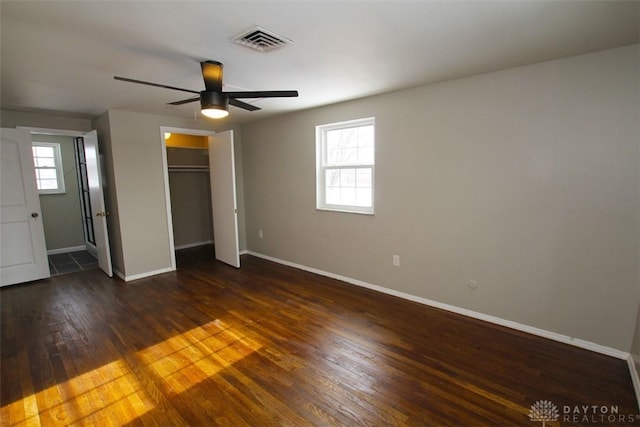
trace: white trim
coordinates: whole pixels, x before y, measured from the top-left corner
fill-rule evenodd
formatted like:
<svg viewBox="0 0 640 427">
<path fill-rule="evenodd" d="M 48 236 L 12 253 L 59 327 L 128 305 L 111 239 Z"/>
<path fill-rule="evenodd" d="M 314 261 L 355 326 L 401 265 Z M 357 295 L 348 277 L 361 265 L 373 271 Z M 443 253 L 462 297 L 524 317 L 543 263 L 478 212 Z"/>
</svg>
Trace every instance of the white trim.
<svg viewBox="0 0 640 427">
<path fill-rule="evenodd" d="M 639 412 L 640 410 L 640 376 L 636 368 L 634 358 L 632 354 L 629 354 L 627 361 L 635 393 L 637 401 L 638 407 Z"/>
<path fill-rule="evenodd" d="M 239 252 L 239 255 L 245 255 L 250 254 L 250 251 L 246 250 L 243 250 Z"/>
<path fill-rule="evenodd" d="M 192 129 L 164 126 L 160 126 L 160 132 L 159 136 L 161 147 L 161 152 L 163 171 L 163 181 L 165 192 L 165 198 L 168 232 L 169 245 L 171 268 L 170 272 L 176 270 L 176 265 L 175 252 L 177 248 L 175 246 L 173 230 L 173 223 L 170 194 L 169 173 L 165 139 L 164 136 L 166 132 L 181 134 L 203 136 L 211 136 L 215 135 L 215 131 Z"/>
<path fill-rule="evenodd" d="M 180 245 L 175 246 L 175 250 L 187 249 L 190 248 L 202 246 L 215 243 L 212 241 L 214 240 L 206 240 L 208 241 L 204 241 L 186 244 Z"/>
<path fill-rule="evenodd" d="M 358 119 L 320 125 L 316 125 L 316 209 L 326 211 L 352 213 L 373 215 L 375 211 L 375 135 L 376 121 L 375 117 L 367 117 Z M 374 146 L 373 150 L 374 156 L 372 163 L 361 163 L 334 165 L 328 165 L 327 152 L 327 132 L 334 130 L 342 130 L 363 127 L 366 126 L 373 126 L 374 130 Z M 340 204 L 331 204 L 327 203 L 326 171 L 332 169 L 332 170 L 353 169 L 366 169 L 371 170 L 371 206 L 363 206 Z"/>
<path fill-rule="evenodd" d="M 98 257 L 97 251 L 97 247 L 89 242 L 85 242 L 85 249 L 96 258 Z"/>
<path fill-rule="evenodd" d="M 47 255 L 53 255 L 67 253 L 71 252 L 82 251 L 87 249 L 85 245 L 70 247 L 55 249 L 47 250 Z"/>
<path fill-rule="evenodd" d="M 121 272 L 115 268 L 113 268 L 113 273 L 122 280 L 125 281 L 126 281 L 125 275 Z"/>
<path fill-rule="evenodd" d="M 80 137 L 86 138 L 88 134 L 96 130 L 83 130 L 83 131 L 64 129 L 44 128 L 25 126 L 16 126 L 16 129 L 20 129 L 25 130 L 32 134 L 57 135 L 61 136 Z M 86 243 L 86 250 L 88 251 L 98 259 L 98 252 L 97 247 L 87 242 Z M 111 263 L 110 251 L 107 251 L 109 262 L 110 265 Z M 74 161 L 74 168 L 77 173 L 78 164 L 77 166 Z M 119 276 L 124 280 L 124 275 L 119 272 Z M 109 232 L 106 236 L 107 242 L 109 242 Z M 100 185 L 104 188 L 104 182 L 101 181 Z M 83 231 L 86 239 L 86 233 L 83 226 Z M 98 165 L 100 168 L 100 160 L 98 160 Z M 107 271 L 104 272 L 111 278 Z M 101 156 L 99 152 L 97 154 Z"/>
<path fill-rule="evenodd" d="M 168 268 L 160 269 L 156 270 L 142 273 L 128 276 L 123 274 L 123 273 L 116 269 L 113 269 L 114 272 L 118 277 L 126 282 L 137 280 L 153 276 L 170 272 L 175 271 L 175 268 L 167 267 Z"/>
<path fill-rule="evenodd" d="M 216 134 L 216 132 L 212 130 L 193 129 L 176 127 L 161 126 L 162 132 L 162 139 L 164 145 L 164 132 L 168 132 L 178 134 L 182 134 L 198 136 L 212 136 Z"/>
<path fill-rule="evenodd" d="M 346 282 L 355 285 L 423 304 L 429 306 L 502 326 L 574 346 L 624 360 L 629 357 L 629 353 L 591 342 L 556 333 L 531 326 L 462 308 L 416 296 L 344 276 L 309 267 L 251 251 L 247 251 L 248 254 L 271 261 L 317 274 Z"/>
<path fill-rule="evenodd" d="M 72 136 L 81 137 L 85 136 L 88 131 L 84 131 L 68 130 L 48 128 L 43 128 L 23 126 L 16 126 L 17 129 L 23 129 L 28 131 L 29 133 L 34 134 L 56 135 L 65 136 Z"/>
<path fill-rule="evenodd" d="M 163 181 L 165 193 L 166 212 L 168 228 L 168 236 L 171 268 L 175 270 L 176 268 L 175 249 L 173 229 L 172 208 L 171 210 L 170 190 L 168 164 L 166 145 L 164 136 L 166 132 L 171 132 L 161 125 L 160 130 L 161 153 L 163 168 Z"/>
<path fill-rule="evenodd" d="M 58 142 L 32 141 L 32 147 L 46 147 L 54 149 L 53 150 L 54 167 L 48 167 L 38 166 L 35 160 L 40 157 L 36 153 L 32 153 L 34 160 L 34 170 L 36 174 L 36 183 L 39 188 L 41 179 L 38 173 L 39 170 L 44 169 L 55 170 L 57 188 L 51 189 L 45 189 L 37 188 L 38 194 L 41 195 L 49 195 L 66 194 L 66 191 L 64 175 L 64 168 L 61 151 L 61 144 Z"/>
</svg>

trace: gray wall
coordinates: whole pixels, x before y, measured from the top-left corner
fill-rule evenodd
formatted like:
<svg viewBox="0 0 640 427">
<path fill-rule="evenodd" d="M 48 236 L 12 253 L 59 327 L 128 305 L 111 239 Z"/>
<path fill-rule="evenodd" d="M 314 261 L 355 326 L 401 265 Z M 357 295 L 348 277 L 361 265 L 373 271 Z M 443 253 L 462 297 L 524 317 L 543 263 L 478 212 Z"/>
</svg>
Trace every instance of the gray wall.
<svg viewBox="0 0 640 427">
<path fill-rule="evenodd" d="M 88 131 L 92 130 L 92 122 L 90 117 L 83 115 L 64 114 L 56 112 L 28 112 L 9 110 L 0 110 L 0 127 L 10 128 L 14 128 L 18 126 L 23 126 L 45 128 L 69 130 L 82 131 Z"/>
<path fill-rule="evenodd" d="M 176 248 L 213 241 L 211 193 L 208 157 L 208 150 L 185 148 L 167 148 L 167 159 L 169 166 L 169 175 L 174 243 Z M 184 165 L 201 166 L 207 169 L 197 171 L 179 168 Z"/>
<path fill-rule="evenodd" d="M 83 228 L 74 150 L 73 138 L 67 136 L 45 135 L 32 135 L 32 140 L 39 142 L 51 142 L 60 143 L 65 186 L 65 193 L 59 194 L 40 194 L 40 202 L 47 250 L 51 250 L 75 247 L 85 245 L 85 241 Z"/>
<path fill-rule="evenodd" d="M 249 250 L 418 296 L 629 352 L 636 323 L 638 280 L 639 155 L 638 98 L 639 54 L 637 45 L 435 84 L 269 119 L 242 127 L 247 244 Z M 376 116 L 376 164 L 375 217 L 315 210 L 315 125 L 372 116 Z M 401 267 L 392 267 L 392 253 L 401 255 Z M 468 289 L 468 280 L 477 280 L 478 289 Z M 258 230 L 263 229 L 264 239 L 258 238 Z"/>
<path fill-rule="evenodd" d="M 214 130 L 212 121 L 195 120 L 116 110 L 110 110 L 95 121 L 95 125 L 104 148 L 106 171 L 109 189 L 107 196 L 107 202 L 111 208 L 110 231 L 114 267 L 126 276 L 144 275 L 166 269 L 171 267 L 171 255 L 165 192 L 163 176 L 162 152 L 164 146 L 160 138 L 160 127 L 164 126 L 197 129 Z M 240 177 L 238 185 L 238 199 L 240 203 L 243 199 L 242 181 Z M 242 176 L 242 165 L 241 160 L 236 162 L 236 174 Z M 245 232 L 240 224 L 241 250 L 246 247 L 243 237 Z M 237 159 L 241 156 L 239 140 L 236 140 Z M 243 204 L 239 203 L 239 210 L 243 210 Z"/>
<path fill-rule="evenodd" d="M 214 240 L 212 223 L 211 196 L 209 180 L 209 174 L 201 172 L 170 172 L 169 176 L 171 193 L 172 218 L 174 238 L 174 243 L 176 247 L 212 241 Z"/>
</svg>

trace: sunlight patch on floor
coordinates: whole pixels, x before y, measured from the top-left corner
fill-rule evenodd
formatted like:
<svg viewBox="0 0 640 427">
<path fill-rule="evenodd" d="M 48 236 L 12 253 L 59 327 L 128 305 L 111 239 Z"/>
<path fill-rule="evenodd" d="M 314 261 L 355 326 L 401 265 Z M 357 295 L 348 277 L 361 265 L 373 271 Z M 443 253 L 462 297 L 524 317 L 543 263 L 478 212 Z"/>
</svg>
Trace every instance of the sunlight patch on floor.
<svg viewBox="0 0 640 427">
<path fill-rule="evenodd" d="M 259 349 L 261 345 L 238 331 L 230 327 L 219 320 L 215 320 L 200 327 L 195 328 L 138 352 L 137 356 L 160 378 L 167 384 L 169 393 L 176 394 L 183 392 Z"/>
<path fill-rule="evenodd" d="M 156 407 L 155 403 L 144 389 L 139 379 L 126 362 L 120 359 L 25 397 L 0 408 L 0 419 L 4 426 L 26 426 L 84 424 L 106 426 L 127 424 Z M 141 363 L 141 369 L 146 370 L 166 385 L 168 394 L 178 394 L 194 386 L 257 350 L 263 346 L 238 331 L 218 319 L 137 352 L 135 356 Z M 31 384 L 22 384 L 27 390 L 32 389 Z"/>
<path fill-rule="evenodd" d="M 47 388 L 0 408 L 0 413 L 3 424 L 12 426 L 21 425 L 63 425 L 76 424 L 119 425 L 132 421 L 156 406 L 140 386 L 138 380 L 120 359 L 64 382 Z"/>
</svg>

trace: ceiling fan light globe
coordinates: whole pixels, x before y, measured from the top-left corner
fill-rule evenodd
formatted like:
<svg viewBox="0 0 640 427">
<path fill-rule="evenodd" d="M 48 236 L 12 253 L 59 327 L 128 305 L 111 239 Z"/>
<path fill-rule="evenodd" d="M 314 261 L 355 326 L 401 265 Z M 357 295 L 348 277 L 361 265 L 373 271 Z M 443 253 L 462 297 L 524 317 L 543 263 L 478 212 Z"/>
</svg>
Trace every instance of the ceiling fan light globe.
<svg viewBox="0 0 640 427">
<path fill-rule="evenodd" d="M 214 119 L 220 119 L 228 116 L 229 114 L 230 113 L 226 110 L 217 108 L 202 108 L 201 113 L 207 117 Z"/>
</svg>

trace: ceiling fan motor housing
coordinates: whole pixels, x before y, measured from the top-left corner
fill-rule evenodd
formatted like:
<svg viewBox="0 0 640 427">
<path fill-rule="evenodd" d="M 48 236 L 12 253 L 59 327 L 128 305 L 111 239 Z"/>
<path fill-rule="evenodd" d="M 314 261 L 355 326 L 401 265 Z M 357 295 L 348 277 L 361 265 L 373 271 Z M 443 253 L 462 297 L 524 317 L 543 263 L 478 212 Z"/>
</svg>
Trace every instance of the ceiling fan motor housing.
<svg viewBox="0 0 640 427">
<path fill-rule="evenodd" d="M 228 96 L 224 92 L 204 91 L 200 91 L 200 100 L 202 109 L 212 108 L 228 110 L 229 100 Z"/>
</svg>

